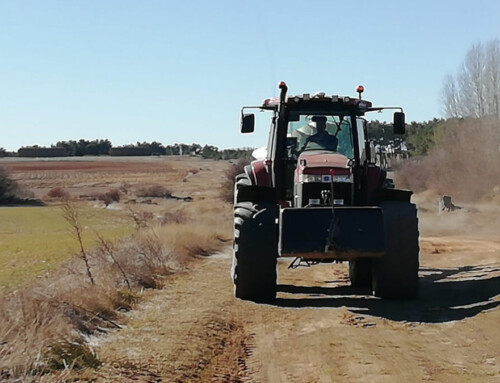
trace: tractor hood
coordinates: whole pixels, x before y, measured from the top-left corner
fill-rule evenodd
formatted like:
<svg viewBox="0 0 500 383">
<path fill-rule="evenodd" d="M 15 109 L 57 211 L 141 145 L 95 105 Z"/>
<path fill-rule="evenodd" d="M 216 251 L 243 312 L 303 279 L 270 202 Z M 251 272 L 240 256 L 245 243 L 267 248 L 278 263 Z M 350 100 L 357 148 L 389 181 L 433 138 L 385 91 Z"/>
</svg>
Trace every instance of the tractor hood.
<svg viewBox="0 0 500 383">
<path fill-rule="evenodd" d="M 310 177 L 304 177 L 304 175 L 314 175 L 321 176 L 323 180 L 320 180 L 318 176 L 318 182 L 330 182 L 331 176 L 342 176 L 343 182 L 349 182 L 351 174 L 351 170 L 349 166 L 349 159 L 342 154 L 323 150 L 312 150 L 301 153 L 298 160 L 298 165 L 295 174 L 295 182 L 304 182 L 303 180 Z"/>
<path fill-rule="evenodd" d="M 299 164 L 305 163 L 305 167 L 310 168 L 341 168 L 348 169 L 348 163 L 349 161 L 347 157 L 339 153 L 334 153 L 330 151 L 320 150 L 311 150 L 302 153 L 299 157 Z"/>
</svg>

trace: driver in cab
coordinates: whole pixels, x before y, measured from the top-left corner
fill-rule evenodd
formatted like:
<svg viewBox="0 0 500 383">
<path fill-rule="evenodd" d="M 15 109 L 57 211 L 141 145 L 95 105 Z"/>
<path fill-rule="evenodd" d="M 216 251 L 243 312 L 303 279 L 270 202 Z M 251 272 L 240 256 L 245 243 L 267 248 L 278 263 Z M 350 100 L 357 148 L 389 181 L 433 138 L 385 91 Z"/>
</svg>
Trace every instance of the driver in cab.
<svg viewBox="0 0 500 383">
<path fill-rule="evenodd" d="M 302 150 L 306 150 L 309 143 L 313 143 L 317 145 L 326 150 L 335 151 L 337 150 L 338 140 L 336 137 L 328 133 L 326 129 L 326 124 L 327 118 L 324 116 L 313 116 L 312 121 L 316 126 L 316 133 L 311 136 L 309 136 L 303 146 Z"/>
</svg>

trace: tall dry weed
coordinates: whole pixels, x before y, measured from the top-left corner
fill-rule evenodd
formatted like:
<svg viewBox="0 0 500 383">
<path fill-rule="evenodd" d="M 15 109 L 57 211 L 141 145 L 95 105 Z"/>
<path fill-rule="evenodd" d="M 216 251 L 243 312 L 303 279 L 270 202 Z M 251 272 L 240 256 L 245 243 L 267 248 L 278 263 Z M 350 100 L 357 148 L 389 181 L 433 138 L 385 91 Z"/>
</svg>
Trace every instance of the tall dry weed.
<svg viewBox="0 0 500 383">
<path fill-rule="evenodd" d="M 87 275 L 92 285 L 94 285 L 95 281 L 92 273 L 89 261 L 89 256 L 84 246 L 82 237 L 83 233 L 83 228 L 80 222 L 79 218 L 79 214 L 78 207 L 76 203 L 68 199 L 67 198 L 62 206 L 63 213 L 63 217 L 68 224 L 71 228 L 80 249 L 80 256 L 85 263 Z"/>
</svg>

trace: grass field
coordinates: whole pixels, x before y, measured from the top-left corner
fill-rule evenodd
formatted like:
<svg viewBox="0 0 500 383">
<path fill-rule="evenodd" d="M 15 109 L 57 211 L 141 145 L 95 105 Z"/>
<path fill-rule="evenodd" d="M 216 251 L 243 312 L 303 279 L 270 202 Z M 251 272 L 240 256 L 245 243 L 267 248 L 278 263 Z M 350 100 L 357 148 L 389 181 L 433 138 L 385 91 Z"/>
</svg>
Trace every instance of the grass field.
<svg viewBox="0 0 500 383">
<path fill-rule="evenodd" d="M 78 244 L 75 240 L 68 224 L 63 217 L 61 206 L 47 206 L 45 207 L 4 207 L 0 209 L 0 293 L 22 285 L 37 276 L 41 276 L 46 272 L 59 266 L 72 255 L 78 252 Z M 95 244 L 96 236 L 93 230 L 97 231 L 105 238 L 110 240 L 122 237 L 131 232 L 132 228 L 131 219 L 127 217 L 125 213 L 101 208 L 96 208 L 86 205 L 81 205 L 80 212 L 81 225 L 85 228 L 83 236 L 85 246 L 90 248 Z"/>
<path fill-rule="evenodd" d="M 38 198 L 46 199 L 47 192 L 53 187 L 61 187 L 73 198 L 77 199 L 84 232 L 84 245 L 90 248 L 95 244 L 96 236 L 93 231 L 97 231 L 109 240 L 124 237 L 133 230 L 133 223 L 128 211 L 130 205 L 122 205 L 120 210 L 105 209 L 98 201 L 90 202 L 79 197 L 118 188 L 124 191 L 122 195 L 123 202 L 137 198 L 135 192 L 146 185 L 161 185 L 176 195 L 184 196 L 189 195 L 198 200 L 219 198 L 219 186 L 223 179 L 228 163 L 187 157 L 172 158 L 150 157 L 137 158 L 83 157 L 81 158 L 41 159 L 18 159 L 6 158 L 0 159 L 0 166 L 7 170 L 23 189 Z M 23 285 L 35 277 L 41 277 L 48 271 L 56 268 L 78 251 L 78 245 L 71 233 L 70 227 L 64 220 L 60 202 L 49 199 L 46 207 L 0 207 L 0 294 Z M 144 205 L 139 202 L 134 209 L 145 210 L 160 216 L 177 204 L 159 200 L 158 204 Z"/>
</svg>

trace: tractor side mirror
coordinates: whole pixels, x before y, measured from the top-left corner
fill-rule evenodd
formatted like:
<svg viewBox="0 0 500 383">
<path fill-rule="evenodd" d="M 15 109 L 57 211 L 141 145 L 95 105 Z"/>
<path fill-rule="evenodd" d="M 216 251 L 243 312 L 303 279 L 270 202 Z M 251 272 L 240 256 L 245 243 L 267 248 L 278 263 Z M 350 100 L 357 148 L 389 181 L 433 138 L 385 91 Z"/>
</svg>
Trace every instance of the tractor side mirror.
<svg viewBox="0 0 500 383">
<path fill-rule="evenodd" d="M 241 133 L 251 133 L 254 131 L 255 123 L 255 115 L 253 114 L 242 114 L 241 123 Z"/>
<path fill-rule="evenodd" d="M 402 112 L 395 112 L 393 118 L 393 122 L 394 134 L 398 134 L 401 135 L 405 134 L 405 114 Z"/>
</svg>

